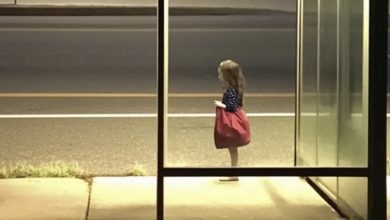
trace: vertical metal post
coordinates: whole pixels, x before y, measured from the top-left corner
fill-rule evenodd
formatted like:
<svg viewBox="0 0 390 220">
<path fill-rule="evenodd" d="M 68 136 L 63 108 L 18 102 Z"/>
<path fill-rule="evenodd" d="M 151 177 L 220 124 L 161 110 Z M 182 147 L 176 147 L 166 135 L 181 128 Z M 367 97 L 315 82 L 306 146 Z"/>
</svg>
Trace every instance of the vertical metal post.
<svg viewBox="0 0 390 220">
<path fill-rule="evenodd" d="M 386 191 L 386 116 L 387 82 L 387 34 L 388 0 L 366 0 L 364 7 L 369 7 L 369 65 L 368 88 L 369 92 L 368 107 L 368 164 L 369 171 L 368 178 L 368 220 L 384 220 L 387 218 L 386 213 L 387 208 Z"/>
<path fill-rule="evenodd" d="M 294 150 L 294 167 L 299 166 L 298 161 L 299 148 L 300 134 L 300 119 L 301 111 L 300 113 L 301 92 L 302 94 L 301 84 L 302 76 L 301 78 L 302 68 L 302 43 L 303 39 L 302 35 L 303 31 L 303 23 L 302 25 L 303 17 L 303 8 L 304 0 L 296 0 L 296 9 L 297 13 L 296 20 L 297 23 L 296 34 L 297 32 L 296 39 L 296 82 L 295 87 L 296 85 L 295 92 L 295 115 Z"/>
<path fill-rule="evenodd" d="M 321 39 L 321 5 L 322 1 L 318 0 L 317 3 L 317 55 L 317 62 L 316 71 L 317 69 L 316 75 L 317 73 L 316 80 L 316 127 L 315 148 L 315 166 L 319 166 L 319 152 L 318 148 L 319 144 L 319 112 L 320 114 L 319 109 L 320 88 L 320 80 L 321 72 L 320 74 L 321 68 L 320 69 L 321 59 L 321 43 L 320 45 Z"/>
<path fill-rule="evenodd" d="M 168 57 L 167 54 L 167 25 L 166 27 L 168 21 L 166 21 L 168 12 L 166 0 L 158 0 L 157 15 L 158 32 L 157 47 L 157 88 L 158 92 L 157 97 L 157 103 L 158 111 L 157 118 L 158 122 L 157 143 L 158 146 L 157 153 L 157 209 L 156 207 L 157 220 L 164 220 L 164 171 L 163 173 L 164 165 L 164 148 L 166 144 L 166 117 L 167 109 L 166 102 L 167 94 L 166 96 L 167 90 L 166 86 L 167 62 Z"/>
</svg>

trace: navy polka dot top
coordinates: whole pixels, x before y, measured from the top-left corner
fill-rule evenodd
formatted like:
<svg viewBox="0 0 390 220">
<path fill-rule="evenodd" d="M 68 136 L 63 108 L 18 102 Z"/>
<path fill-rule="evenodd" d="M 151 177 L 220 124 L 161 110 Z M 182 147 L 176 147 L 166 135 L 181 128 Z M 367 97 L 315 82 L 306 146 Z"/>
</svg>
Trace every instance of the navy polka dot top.
<svg viewBox="0 0 390 220">
<path fill-rule="evenodd" d="M 230 112 L 233 112 L 237 109 L 235 108 L 241 107 L 243 106 L 242 99 L 240 96 L 238 91 L 232 87 L 228 87 L 224 93 L 223 94 L 222 103 L 226 105 L 226 110 Z"/>
</svg>

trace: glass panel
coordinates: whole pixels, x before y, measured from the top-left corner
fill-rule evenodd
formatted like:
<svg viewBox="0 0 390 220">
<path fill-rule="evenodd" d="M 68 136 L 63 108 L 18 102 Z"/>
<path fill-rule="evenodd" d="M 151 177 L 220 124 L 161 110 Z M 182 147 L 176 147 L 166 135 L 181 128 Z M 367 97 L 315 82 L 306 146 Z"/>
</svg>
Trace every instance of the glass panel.
<svg viewBox="0 0 390 220">
<path fill-rule="evenodd" d="M 387 129 L 387 219 L 390 219 L 390 178 L 389 180 L 390 169 L 389 164 L 390 166 L 390 138 L 390 129 Z M 387 67 L 387 115 L 389 115 L 390 109 L 390 103 L 389 98 L 390 92 L 389 94 L 390 88 L 390 63 L 388 58 Z M 387 52 L 389 58 L 390 44 L 390 35 L 388 35 Z M 387 128 L 389 128 L 390 127 L 390 123 L 389 116 L 387 116 Z M 390 15 L 390 6 L 389 4 L 388 12 Z M 388 30 L 390 27 L 390 23 L 388 23 Z"/>
<path fill-rule="evenodd" d="M 252 136 L 251 144 L 238 149 L 240 166 L 293 166 L 294 160 L 294 104 L 296 24 L 296 17 L 295 0 L 281 1 L 222 1 L 197 1 L 196 8 L 192 1 L 170 1 L 169 31 L 169 92 L 168 147 L 166 152 L 167 166 L 184 167 L 229 167 L 231 163 L 227 149 L 217 150 L 214 145 L 214 135 L 215 112 L 214 100 L 221 100 L 226 85 L 219 81 L 217 68 L 222 60 L 231 59 L 240 64 L 246 80 L 245 97 L 243 109 L 248 113 Z"/>
<path fill-rule="evenodd" d="M 362 102 L 368 97 L 364 93 L 363 77 L 366 73 L 363 72 L 363 18 L 363 0 L 344 0 L 340 2 L 340 31 L 340 35 L 339 52 L 340 90 L 339 101 L 340 105 L 339 130 L 339 166 L 367 166 L 367 144 L 367 138 L 365 122 L 367 119 L 367 103 Z"/>
<path fill-rule="evenodd" d="M 99 175 L 125 174 L 141 166 L 144 174 L 156 174 L 156 14 L 150 14 L 136 16 L 2 16 L 0 34 L 0 58 L 1 62 L 0 81 L 0 138 L 2 142 L 0 148 L 0 166 L 11 166 L 17 163 L 37 165 L 54 161 L 63 161 L 67 163 L 77 162 L 81 168 L 90 174 Z"/>
<path fill-rule="evenodd" d="M 337 155 L 338 123 L 338 74 L 337 37 L 337 17 L 337 1 L 319 1 L 319 34 L 318 38 L 319 42 L 319 67 L 318 78 L 319 82 L 318 95 L 318 161 L 318 166 L 337 166 Z"/>
<path fill-rule="evenodd" d="M 339 219 L 338 215 L 313 189 L 305 180 L 297 177 L 240 177 L 240 180 L 235 182 L 223 182 L 219 181 L 220 177 L 173 177 L 164 179 L 165 195 L 164 199 L 165 219 L 169 220 L 180 219 L 258 219 L 260 215 L 262 219 L 307 219 L 320 220 Z"/>
<path fill-rule="evenodd" d="M 390 219 L 390 181 L 389 177 L 390 178 L 388 174 L 387 179 L 387 184 L 386 182 L 387 188 L 387 219 Z"/>
<path fill-rule="evenodd" d="M 354 217 L 362 217 L 367 220 L 367 204 L 368 200 L 367 195 L 367 178 L 356 178 L 342 177 L 338 177 L 338 197 L 339 201 L 346 203 L 343 208 L 346 209 L 350 208 L 350 212 L 351 220 Z"/>
<path fill-rule="evenodd" d="M 333 167 L 337 166 L 337 151 L 338 129 L 338 54 L 337 48 L 338 44 L 337 34 L 338 24 L 338 16 L 337 5 L 338 1 L 319 1 L 319 34 L 318 38 L 319 42 L 318 46 L 319 51 L 318 58 L 319 63 L 318 76 L 318 128 L 317 150 L 318 156 L 317 166 L 324 167 Z M 327 185 L 330 190 L 336 188 L 336 180 L 333 178 L 321 178 L 321 182 L 326 185 Z"/>
<path fill-rule="evenodd" d="M 367 178 L 353 177 L 327 177 L 326 179 L 323 177 L 313 177 L 312 180 L 335 202 L 344 214 L 350 217 L 350 219 L 367 219 Z M 332 181 L 337 182 L 337 184 L 328 184 Z"/>
<path fill-rule="evenodd" d="M 301 60 L 301 73 L 300 104 L 298 140 L 299 158 L 299 166 L 344 167 L 353 166 L 361 167 L 367 166 L 367 101 L 367 90 L 364 84 L 367 73 L 362 70 L 367 64 L 363 57 L 364 53 L 363 42 L 363 27 L 363 1 L 334 0 L 330 1 L 303 1 L 303 11 L 301 15 L 303 20 L 301 30 L 302 39 Z M 330 188 L 335 188 L 335 181 L 330 181 Z"/>
<path fill-rule="evenodd" d="M 317 166 L 317 110 L 318 70 L 318 1 L 302 1 L 302 18 L 303 20 L 301 24 L 301 54 L 300 91 L 299 101 L 300 99 L 299 127 L 297 132 L 299 133 L 298 140 L 298 164 L 301 166 Z"/>
<path fill-rule="evenodd" d="M 363 167 L 367 165 L 367 132 L 365 128 L 365 122 L 367 118 L 367 111 L 364 103 L 367 98 L 366 90 L 363 84 L 366 73 L 362 70 L 366 64 L 363 59 L 364 51 L 363 28 L 363 1 L 341 0 L 323 1 L 303 1 L 302 24 L 302 33 L 301 68 L 300 77 L 301 77 L 298 149 L 300 166 L 340 167 L 357 166 Z M 325 177 L 314 178 L 317 185 L 330 195 L 341 208 L 352 217 L 367 218 L 367 178 Z M 310 102 L 310 94 L 314 97 Z"/>
</svg>

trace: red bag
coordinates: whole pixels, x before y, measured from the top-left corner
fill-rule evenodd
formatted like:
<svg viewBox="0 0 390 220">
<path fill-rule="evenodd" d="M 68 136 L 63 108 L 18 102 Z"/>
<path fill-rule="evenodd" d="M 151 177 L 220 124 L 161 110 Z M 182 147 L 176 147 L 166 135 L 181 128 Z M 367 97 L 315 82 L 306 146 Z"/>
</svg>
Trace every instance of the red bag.
<svg viewBox="0 0 390 220">
<path fill-rule="evenodd" d="M 250 131 L 249 122 L 247 118 L 246 113 L 242 109 L 238 108 L 234 112 L 230 112 L 222 108 L 218 107 L 216 109 L 216 116 L 214 133 L 214 137 L 215 145 L 217 149 L 223 148 L 243 146 L 249 144 L 251 138 L 250 135 Z"/>
</svg>

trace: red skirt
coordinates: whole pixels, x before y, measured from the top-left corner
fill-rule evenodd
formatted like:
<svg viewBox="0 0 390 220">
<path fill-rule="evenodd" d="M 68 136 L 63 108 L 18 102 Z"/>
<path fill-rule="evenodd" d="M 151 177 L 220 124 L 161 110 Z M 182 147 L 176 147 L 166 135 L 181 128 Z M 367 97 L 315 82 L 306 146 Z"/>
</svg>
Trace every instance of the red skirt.
<svg viewBox="0 0 390 220">
<path fill-rule="evenodd" d="M 251 137 L 249 123 L 248 119 L 244 110 L 238 108 L 233 112 L 228 111 L 223 108 L 217 107 L 216 110 L 216 116 L 214 132 L 214 138 L 216 149 L 245 146 L 250 143 Z"/>
</svg>

